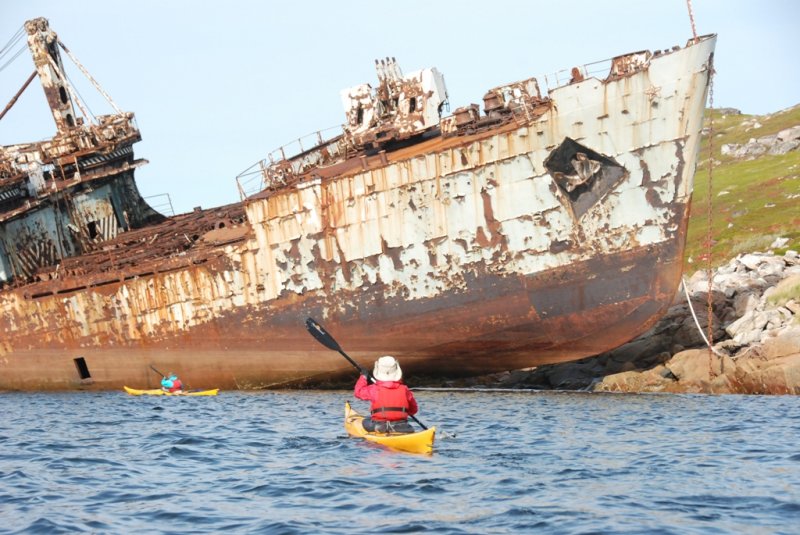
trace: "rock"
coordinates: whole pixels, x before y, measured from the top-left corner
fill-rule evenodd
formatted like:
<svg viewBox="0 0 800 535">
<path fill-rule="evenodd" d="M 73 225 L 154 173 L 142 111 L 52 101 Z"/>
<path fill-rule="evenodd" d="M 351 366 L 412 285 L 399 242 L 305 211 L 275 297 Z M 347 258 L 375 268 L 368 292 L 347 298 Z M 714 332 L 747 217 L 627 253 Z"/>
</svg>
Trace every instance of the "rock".
<svg viewBox="0 0 800 535">
<path fill-rule="evenodd" d="M 589 374 L 580 366 L 574 366 L 557 365 L 550 366 L 546 373 L 547 382 L 555 389 L 577 390 L 585 388 L 592 383 L 593 377 Z"/>
<path fill-rule="evenodd" d="M 770 246 L 771 249 L 776 249 L 784 247 L 788 242 L 789 240 L 788 238 L 780 237 L 774 240 Z"/>
<path fill-rule="evenodd" d="M 721 288 L 726 298 L 730 298 L 736 291 L 743 279 L 741 274 L 734 272 L 728 273 L 717 273 L 713 279 L 713 283 L 716 288 Z M 707 292 L 707 288 L 697 291 L 699 292 Z M 718 293 L 717 291 L 712 293 Z"/>
<path fill-rule="evenodd" d="M 648 368 L 657 367 L 668 361 L 672 357 L 672 353 L 669 351 L 662 351 L 661 353 L 651 356 L 644 356 L 635 363 L 640 367 L 643 368 Z"/>
<path fill-rule="evenodd" d="M 740 392 L 754 394 L 800 394 L 800 354 L 795 354 L 770 360 L 763 360 L 757 355 L 749 356 L 738 363 L 738 368 L 735 379 Z"/>
<path fill-rule="evenodd" d="M 716 281 L 716 276 L 721 275 L 725 275 L 732 274 L 737 272 L 737 265 L 733 264 L 729 264 L 727 265 L 719 266 L 716 271 L 714 275 Z M 704 280 L 707 280 L 707 277 L 704 277 Z"/>
<path fill-rule="evenodd" d="M 744 265 L 750 270 L 757 270 L 763 259 L 763 255 L 759 254 L 744 254 L 737 258 L 738 262 Z"/>
<path fill-rule="evenodd" d="M 756 271 L 760 277 L 766 278 L 772 275 L 777 275 L 782 277 L 782 275 L 786 267 L 786 265 L 782 258 L 774 257 L 760 263 Z"/>
<path fill-rule="evenodd" d="M 800 146 L 800 124 L 783 130 L 776 134 L 749 139 L 747 143 L 741 144 L 723 144 L 720 151 L 724 155 L 739 159 L 752 159 L 763 154 L 768 153 L 772 155 L 780 155 L 796 149 Z M 750 123 L 748 130 L 761 128 L 760 123 L 756 122 Z"/>
<path fill-rule="evenodd" d="M 736 367 L 735 362 L 729 357 L 719 357 L 713 354 L 709 355 L 708 349 L 690 349 L 682 352 L 672 357 L 665 365 L 674 376 L 681 382 L 704 382 L 708 383 L 710 379 L 710 375 L 719 375 L 728 373 Z"/>
<path fill-rule="evenodd" d="M 650 336 L 648 337 L 641 337 L 609 353 L 609 357 L 611 360 L 621 364 L 634 361 L 641 358 L 657 354 L 668 348 L 664 346 L 664 340 L 658 337 Z"/>
<path fill-rule="evenodd" d="M 735 339 L 737 335 L 753 330 L 755 326 L 757 312 L 753 308 L 743 314 L 742 317 L 725 327 L 725 331 L 733 338 Z"/>
<path fill-rule="evenodd" d="M 733 307 L 737 317 L 742 317 L 749 312 L 755 310 L 759 302 L 759 300 L 753 291 L 746 291 L 744 292 L 737 292 L 734 298 Z"/>
<path fill-rule="evenodd" d="M 650 370 L 643 373 L 632 371 L 628 371 L 606 376 L 592 386 L 592 390 L 600 392 L 652 392 L 663 391 L 672 381 L 665 377 L 655 370 Z"/>
<path fill-rule="evenodd" d="M 740 315 L 736 311 L 732 306 L 727 306 L 722 312 L 717 314 L 720 316 L 720 321 L 722 325 L 728 325 L 738 319 Z"/>
<path fill-rule="evenodd" d="M 785 306 L 781 306 L 776 309 L 783 317 L 783 324 L 789 324 L 793 318 L 793 313 L 791 309 Z"/>
<path fill-rule="evenodd" d="M 754 272 L 750 272 L 745 278 L 740 279 L 739 283 L 740 285 L 736 293 L 740 293 L 749 292 L 759 296 L 763 293 L 765 289 L 769 287 L 769 283 L 764 279 L 757 276 Z"/>
<path fill-rule="evenodd" d="M 738 343 L 732 339 L 728 339 L 717 343 L 714 345 L 714 349 L 720 352 L 729 356 L 736 355 L 741 349 L 750 346 L 744 346 Z"/>
<path fill-rule="evenodd" d="M 782 331 L 777 336 L 765 338 L 762 344 L 762 354 L 763 358 L 768 360 L 796 354 L 800 354 L 800 326 L 794 326 Z"/>
<path fill-rule="evenodd" d="M 502 384 L 507 383 L 509 383 L 512 375 L 512 373 L 508 371 L 506 371 L 496 375 L 494 379 L 498 382 Z"/>
<path fill-rule="evenodd" d="M 701 281 L 706 282 L 706 289 L 707 287 L 707 281 L 708 279 L 706 270 L 698 270 L 690 277 L 688 282 L 690 286 L 696 283 Z"/>
<path fill-rule="evenodd" d="M 773 365 L 763 370 L 761 374 L 761 380 L 765 394 L 796 394 L 800 393 L 800 353 L 792 356 L 782 357 L 773 361 Z"/>
<path fill-rule="evenodd" d="M 781 131 L 776 135 L 777 139 L 781 141 L 785 141 L 800 140 L 800 124 L 792 127 L 785 129 Z"/>
<path fill-rule="evenodd" d="M 707 330 L 707 319 L 702 310 L 696 312 L 698 315 L 699 328 L 691 315 L 685 318 L 683 322 L 672 338 L 672 342 L 684 347 L 695 347 L 705 343 L 703 337 Z"/>
<path fill-rule="evenodd" d="M 800 146 L 800 140 L 794 140 L 790 141 L 780 141 L 776 143 L 767 150 L 768 154 L 773 155 L 782 155 L 796 149 Z"/>
<path fill-rule="evenodd" d="M 665 379 L 672 381 L 677 381 L 677 377 L 664 365 L 660 365 L 652 369 L 653 372 L 656 373 Z"/>
</svg>

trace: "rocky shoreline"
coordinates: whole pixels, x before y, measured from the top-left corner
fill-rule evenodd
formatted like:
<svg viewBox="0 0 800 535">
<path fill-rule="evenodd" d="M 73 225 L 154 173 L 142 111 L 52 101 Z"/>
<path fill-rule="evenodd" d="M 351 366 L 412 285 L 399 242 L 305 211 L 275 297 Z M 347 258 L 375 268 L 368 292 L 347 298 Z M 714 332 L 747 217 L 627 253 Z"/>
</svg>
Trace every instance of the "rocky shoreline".
<svg viewBox="0 0 800 535">
<path fill-rule="evenodd" d="M 745 394 L 800 394 L 800 254 L 790 250 L 781 256 L 770 252 L 741 254 L 713 272 L 711 288 L 713 348 L 709 349 L 704 339 L 707 332 L 709 282 L 705 271 L 696 272 L 679 292 L 673 305 L 659 323 L 646 333 L 613 351 L 572 363 L 545 366 L 462 380 L 446 381 L 439 386 L 452 387 L 524 388 L 616 392 L 728 393 Z M 688 293 L 694 315 L 687 302 Z"/>
</svg>

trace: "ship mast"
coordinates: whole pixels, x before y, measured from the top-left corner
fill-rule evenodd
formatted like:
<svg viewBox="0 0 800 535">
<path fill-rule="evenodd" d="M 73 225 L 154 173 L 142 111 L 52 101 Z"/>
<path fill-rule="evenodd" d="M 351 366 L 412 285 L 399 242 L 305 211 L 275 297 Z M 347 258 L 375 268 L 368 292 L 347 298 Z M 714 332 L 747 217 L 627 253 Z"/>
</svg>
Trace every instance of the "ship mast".
<svg viewBox="0 0 800 535">
<path fill-rule="evenodd" d="M 57 34 L 51 30 L 47 19 L 39 17 L 25 22 L 25 29 L 28 35 L 28 44 L 48 103 L 50 107 L 59 133 L 63 132 L 76 125 L 75 112 L 73 103 L 64 74 L 64 69 L 58 46 Z"/>
</svg>

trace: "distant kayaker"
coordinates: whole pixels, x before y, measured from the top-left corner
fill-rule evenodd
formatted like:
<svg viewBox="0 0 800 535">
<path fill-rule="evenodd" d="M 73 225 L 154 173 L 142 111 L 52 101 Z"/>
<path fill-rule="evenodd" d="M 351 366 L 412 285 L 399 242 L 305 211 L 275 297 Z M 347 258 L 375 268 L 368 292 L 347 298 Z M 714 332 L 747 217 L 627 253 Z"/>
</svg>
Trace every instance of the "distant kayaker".
<svg viewBox="0 0 800 535">
<path fill-rule="evenodd" d="M 172 393 L 181 392 L 183 388 L 182 382 L 180 380 L 174 373 L 171 372 L 164 376 L 161 382 L 162 390 Z"/>
<path fill-rule="evenodd" d="M 371 401 L 371 418 L 364 418 L 363 427 L 368 431 L 411 433 L 415 431 L 407 420 L 409 416 L 417 413 L 418 405 L 412 393 L 402 381 L 402 371 L 396 359 L 390 356 L 382 356 L 375 362 L 372 375 L 376 383 L 370 385 L 367 377 L 362 373 L 357 382 L 354 389 L 355 398 Z"/>
</svg>

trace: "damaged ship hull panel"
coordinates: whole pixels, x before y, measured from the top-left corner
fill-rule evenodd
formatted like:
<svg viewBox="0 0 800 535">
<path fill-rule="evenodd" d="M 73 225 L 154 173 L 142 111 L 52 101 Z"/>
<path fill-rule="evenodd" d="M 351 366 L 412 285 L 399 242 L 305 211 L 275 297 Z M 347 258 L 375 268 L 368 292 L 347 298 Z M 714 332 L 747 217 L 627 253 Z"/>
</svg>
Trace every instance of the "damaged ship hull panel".
<svg viewBox="0 0 800 535">
<path fill-rule="evenodd" d="M 210 249 L 190 250 L 170 269 L 138 264 L 101 283 L 65 278 L 1 292 L 0 389 L 116 388 L 123 384 L 152 385 L 157 378 L 147 368 L 152 362 L 187 375 L 193 387 L 254 388 L 323 383 L 352 371 L 304 332 L 304 318 L 313 316 L 326 326 L 354 359 L 367 366 L 382 353 L 399 357 L 408 376 L 472 375 L 579 359 L 617 347 L 650 327 L 669 306 L 679 283 L 693 177 L 714 42 L 712 37 L 652 59 L 646 69 L 605 81 L 591 78 L 550 90 L 551 107 L 534 119 L 464 136 L 429 139 L 385 154 L 366 156 L 351 164 L 319 169 L 294 186 L 245 201 L 246 230 L 239 239 Z"/>
</svg>

